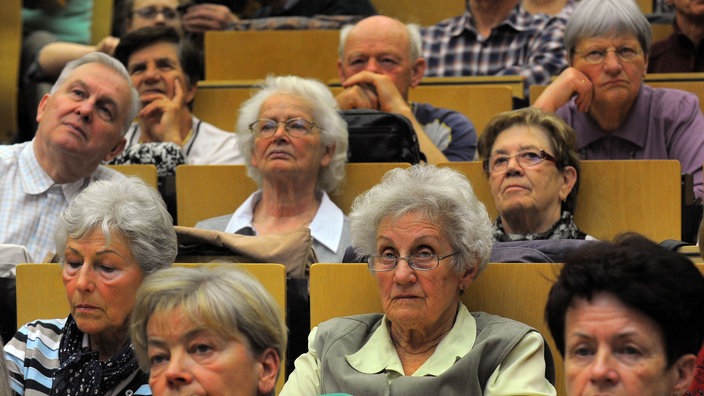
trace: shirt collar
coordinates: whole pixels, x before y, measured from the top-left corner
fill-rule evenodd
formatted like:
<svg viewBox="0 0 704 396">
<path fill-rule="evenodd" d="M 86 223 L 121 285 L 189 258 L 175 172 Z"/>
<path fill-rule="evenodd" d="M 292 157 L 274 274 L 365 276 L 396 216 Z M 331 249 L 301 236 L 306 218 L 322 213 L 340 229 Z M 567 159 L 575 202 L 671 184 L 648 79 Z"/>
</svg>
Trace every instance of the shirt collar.
<svg viewBox="0 0 704 396">
<path fill-rule="evenodd" d="M 19 171 L 22 182 L 23 191 L 28 195 L 38 195 L 46 192 L 55 185 L 61 188 L 64 196 L 69 201 L 79 193 L 85 186 L 88 182 L 90 178 L 81 178 L 76 181 L 68 183 L 58 184 L 51 178 L 41 166 L 36 157 L 34 150 L 34 140 L 24 146 L 20 153 L 20 164 Z"/>
<path fill-rule="evenodd" d="M 334 252 L 338 250 L 342 237 L 344 222 L 344 214 L 331 200 L 326 192 L 322 192 L 321 203 L 315 216 L 309 226 L 312 237 L 327 248 Z M 249 196 L 245 202 L 235 211 L 228 224 L 225 231 L 234 233 L 246 227 L 254 228 L 252 224 L 254 209 L 256 205 L 261 199 L 262 192 L 259 190 Z"/>
<path fill-rule="evenodd" d="M 577 117 L 583 117 L 589 126 L 579 131 L 579 150 L 582 150 L 597 141 L 608 136 L 614 136 L 629 142 L 640 148 L 645 147 L 647 134 L 642 133 L 642 120 L 648 120 L 648 114 L 639 114 L 642 101 L 647 101 L 653 92 L 653 88 L 641 83 L 640 90 L 633 104 L 629 114 L 622 125 L 616 130 L 610 133 L 605 132 L 588 113 L 577 112 Z"/>
<path fill-rule="evenodd" d="M 476 339 L 476 322 L 465 306 L 460 303 L 454 325 L 448 334 L 443 338 L 427 361 L 411 375 L 416 376 L 438 376 L 445 372 L 461 358 L 470 352 Z M 355 353 L 345 356 L 348 363 L 356 370 L 362 373 L 370 374 L 391 371 L 404 376 L 402 365 L 392 344 L 388 329 L 386 316 L 384 316 L 380 325 L 361 349 Z"/>
</svg>

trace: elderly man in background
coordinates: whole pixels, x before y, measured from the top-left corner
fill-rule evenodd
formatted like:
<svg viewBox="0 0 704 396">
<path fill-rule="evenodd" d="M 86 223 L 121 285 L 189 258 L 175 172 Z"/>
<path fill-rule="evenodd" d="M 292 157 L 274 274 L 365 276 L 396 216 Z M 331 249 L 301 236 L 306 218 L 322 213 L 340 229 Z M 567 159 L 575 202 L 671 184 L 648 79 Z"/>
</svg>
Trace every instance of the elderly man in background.
<svg viewBox="0 0 704 396">
<path fill-rule="evenodd" d="M 652 44 L 649 60 L 648 67 L 648 73 L 697 72 L 704 72 L 704 50 L 701 45 L 704 40 L 704 3 L 699 1 L 683 0 L 666 0 L 665 3 L 674 7 L 674 11 L 673 33 L 665 39 Z"/>
<path fill-rule="evenodd" d="M 460 113 L 448 109 L 438 108 L 426 103 L 408 103 L 409 89 L 418 86 L 426 70 L 426 62 L 421 56 L 422 45 L 418 25 L 405 25 L 397 20 L 383 16 L 372 16 L 341 30 L 339 51 L 338 70 L 344 91 L 336 97 L 341 109 L 366 108 L 401 114 L 405 116 L 411 121 L 418 136 L 421 149 L 431 163 L 443 161 L 473 161 L 476 147 L 477 134 L 471 121 Z"/>
<path fill-rule="evenodd" d="M 125 145 L 124 133 L 139 109 L 138 96 L 125 69 L 117 60 L 103 53 L 91 53 L 67 64 L 51 91 L 42 98 L 37 111 L 38 127 L 33 141 L 0 147 L 0 203 L 0 243 L 12 243 L 26 246 L 34 261 L 41 261 L 52 252 L 54 244 L 53 235 L 60 214 L 74 197 L 92 181 L 122 177 L 119 173 L 100 166 L 101 162 L 112 159 L 122 151 Z"/>
</svg>

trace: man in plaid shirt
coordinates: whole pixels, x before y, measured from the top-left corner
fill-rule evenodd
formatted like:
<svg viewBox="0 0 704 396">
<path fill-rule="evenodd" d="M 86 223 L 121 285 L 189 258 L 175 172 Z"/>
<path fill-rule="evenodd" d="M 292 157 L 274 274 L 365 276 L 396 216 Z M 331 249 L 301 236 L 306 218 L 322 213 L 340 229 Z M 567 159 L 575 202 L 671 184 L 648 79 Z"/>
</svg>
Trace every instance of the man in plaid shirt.
<svg viewBox="0 0 704 396">
<path fill-rule="evenodd" d="M 563 37 L 566 20 L 560 17 L 541 14 L 530 14 L 520 5 L 519 0 L 467 0 L 466 10 L 462 15 L 442 21 L 435 25 L 422 29 L 423 55 L 427 63 L 426 77 L 464 76 L 520 75 L 525 78 L 525 94 L 527 99 L 529 86 L 536 84 L 548 84 L 551 76 L 559 74 L 567 65 Z"/>
</svg>

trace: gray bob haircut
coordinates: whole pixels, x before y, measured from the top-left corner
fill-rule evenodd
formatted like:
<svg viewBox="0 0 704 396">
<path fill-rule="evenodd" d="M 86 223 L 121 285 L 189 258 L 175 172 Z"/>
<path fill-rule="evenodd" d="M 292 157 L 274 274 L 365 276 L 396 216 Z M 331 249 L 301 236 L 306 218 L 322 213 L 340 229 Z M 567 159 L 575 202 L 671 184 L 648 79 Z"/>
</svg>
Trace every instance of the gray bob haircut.
<svg viewBox="0 0 704 396">
<path fill-rule="evenodd" d="M 409 39 L 410 60 L 413 61 L 421 57 L 422 49 L 422 42 L 420 30 L 420 26 L 418 24 L 408 23 L 405 25 Z M 353 23 L 344 26 L 340 31 L 338 51 L 339 60 L 344 60 L 344 52 L 346 41 L 350 32 L 354 27 Z"/>
<path fill-rule="evenodd" d="M 62 70 L 58 78 L 50 90 L 50 94 L 54 94 L 63 84 L 68 77 L 72 74 L 75 69 L 86 64 L 93 63 L 99 63 L 112 69 L 121 75 L 128 84 L 130 91 L 130 96 L 129 107 L 124 114 L 123 125 L 121 136 L 125 135 L 141 107 L 141 103 L 139 99 L 139 94 L 132 82 L 131 78 L 124 65 L 113 57 L 101 52 L 91 52 L 77 59 L 71 61 L 66 64 Z M 123 111 L 126 109 L 119 109 Z"/>
<path fill-rule="evenodd" d="M 236 129 L 240 137 L 240 146 L 244 155 L 249 177 L 261 187 L 262 181 L 262 176 L 259 170 L 251 166 L 251 160 L 255 136 L 249 131 L 249 125 L 258 119 L 262 104 L 270 97 L 277 94 L 291 95 L 301 97 L 313 107 L 313 120 L 320 130 L 322 147 L 336 146 L 329 167 L 321 167 L 317 180 L 317 189 L 336 194 L 344 179 L 345 175 L 345 166 L 347 159 L 348 135 L 347 124 L 338 112 L 339 108 L 335 99 L 328 87 L 317 80 L 292 76 L 268 76 L 258 92 L 241 105 Z"/>
<path fill-rule="evenodd" d="M 158 191 L 144 183 L 141 179 L 134 177 L 95 181 L 78 194 L 61 216 L 55 236 L 57 252 L 63 261 L 67 239 L 79 240 L 100 229 L 105 237 L 106 246 L 110 245 L 112 238 L 119 238 L 126 243 L 144 273 L 149 274 L 159 269 L 171 266 L 177 255 L 177 239 L 172 219 Z"/>
<path fill-rule="evenodd" d="M 564 38 L 565 46 L 571 62 L 573 58 L 576 44 L 582 39 L 600 37 L 611 37 L 629 34 L 636 36 L 646 57 L 650 50 L 652 38 L 652 29 L 650 23 L 638 7 L 634 0 L 581 0 L 567 23 Z"/>
<path fill-rule="evenodd" d="M 385 218 L 396 219 L 410 213 L 420 213 L 444 230 L 449 243 L 459 254 L 453 258 L 453 268 L 458 275 L 478 264 L 478 272 L 482 271 L 488 262 L 492 247 L 492 226 L 486 208 L 477 198 L 469 181 L 463 174 L 450 168 L 431 165 L 415 165 L 406 169 L 398 168 L 391 170 L 384 175 L 381 182 L 355 199 L 349 215 L 352 245 L 364 256 L 377 254 L 376 241 L 378 227 Z"/>
<path fill-rule="evenodd" d="M 159 271 L 145 278 L 137 293 L 136 302 L 131 315 L 130 329 L 132 342 L 141 368 L 148 372 L 150 364 L 147 354 L 147 327 L 149 319 L 154 313 L 180 309 L 195 324 L 211 330 L 226 339 L 246 340 L 254 356 L 260 356 L 267 348 L 273 348 L 279 355 L 280 360 L 284 361 L 287 339 L 287 331 L 281 310 L 273 298 L 255 278 L 240 269 L 222 266 L 190 268 L 174 267 Z"/>
</svg>

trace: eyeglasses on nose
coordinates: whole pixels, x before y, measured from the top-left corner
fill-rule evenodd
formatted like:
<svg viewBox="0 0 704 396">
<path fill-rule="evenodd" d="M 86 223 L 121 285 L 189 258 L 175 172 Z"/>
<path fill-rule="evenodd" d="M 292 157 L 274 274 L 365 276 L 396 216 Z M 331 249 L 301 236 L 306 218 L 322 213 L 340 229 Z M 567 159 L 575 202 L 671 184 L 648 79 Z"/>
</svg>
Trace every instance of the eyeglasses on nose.
<svg viewBox="0 0 704 396">
<path fill-rule="evenodd" d="M 643 52 L 642 50 L 638 50 L 628 47 L 622 47 L 620 48 L 611 48 L 600 50 L 594 50 L 583 53 L 579 53 L 585 61 L 591 64 L 598 64 L 603 63 L 605 59 L 608 52 L 614 52 L 619 59 L 624 62 L 631 62 L 636 60 Z"/>
<path fill-rule="evenodd" d="M 425 253 L 414 254 L 407 257 L 402 257 L 391 254 L 376 255 L 372 256 L 368 259 L 368 265 L 371 270 L 375 272 L 386 272 L 395 269 L 399 261 L 400 260 L 404 260 L 408 263 L 409 267 L 415 270 L 424 271 L 432 270 L 438 267 L 441 260 L 459 254 L 459 252 L 455 252 L 444 256 L 439 257 L 435 254 L 425 252 Z"/>
<path fill-rule="evenodd" d="M 145 7 L 133 11 L 133 15 L 134 14 L 144 19 L 150 20 L 155 18 L 159 14 L 163 15 L 164 18 L 168 20 L 173 20 L 177 18 L 179 14 L 177 10 L 172 8 L 161 8 L 161 9 L 154 7 Z"/>
<path fill-rule="evenodd" d="M 484 170 L 488 173 L 498 173 L 506 171 L 511 158 L 516 158 L 517 163 L 523 168 L 529 168 L 537 165 L 546 160 L 553 162 L 556 162 L 555 157 L 547 153 L 542 149 L 532 149 L 528 150 L 522 150 L 513 155 L 499 154 L 494 155 L 483 161 Z"/>
<path fill-rule="evenodd" d="M 249 127 L 250 132 L 261 137 L 269 137 L 274 135 L 280 125 L 284 125 L 284 129 L 290 136 L 297 137 L 301 137 L 310 134 L 312 130 L 312 128 L 317 126 L 314 122 L 301 118 L 291 118 L 280 122 L 270 119 L 260 119 L 250 124 Z"/>
</svg>

